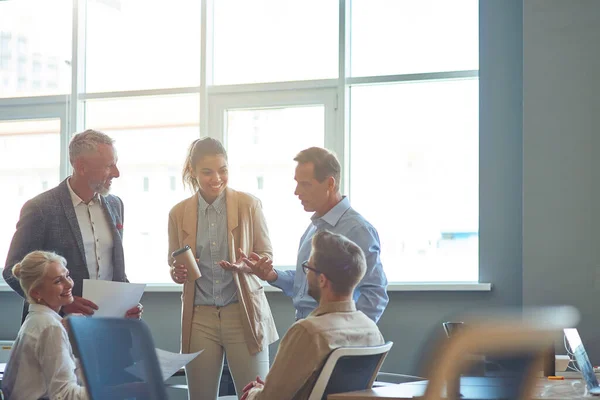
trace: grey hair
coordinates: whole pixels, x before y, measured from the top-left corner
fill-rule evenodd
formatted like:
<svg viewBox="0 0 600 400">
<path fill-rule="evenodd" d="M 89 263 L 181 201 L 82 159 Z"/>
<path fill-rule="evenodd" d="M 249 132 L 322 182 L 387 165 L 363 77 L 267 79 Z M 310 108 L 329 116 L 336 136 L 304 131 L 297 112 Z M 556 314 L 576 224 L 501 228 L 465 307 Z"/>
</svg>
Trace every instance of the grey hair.
<svg viewBox="0 0 600 400">
<path fill-rule="evenodd" d="M 34 304 L 38 302 L 37 299 L 33 299 L 31 296 L 31 291 L 39 286 L 45 277 L 48 266 L 53 263 L 59 263 L 65 268 L 67 264 L 65 258 L 53 252 L 43 251 L 33 251 L 26 255 L 22 261 L 13 266 L 12 271 L 13 275 L 19 280 L 20 285 L 24 292 L 29 303 Z"/>
<path fill-rule="evenodd" d="M 113 146 L 115 140 L 103 133 L 92 129 L 89 129 L 85 131 L 74 135 L 71 140 L 69 146 L 69 157 L 72 165 L 77 158 L 84 154 L 97 151 L 97 146 L 100 144 L 104 144 Z"/>
</svg>

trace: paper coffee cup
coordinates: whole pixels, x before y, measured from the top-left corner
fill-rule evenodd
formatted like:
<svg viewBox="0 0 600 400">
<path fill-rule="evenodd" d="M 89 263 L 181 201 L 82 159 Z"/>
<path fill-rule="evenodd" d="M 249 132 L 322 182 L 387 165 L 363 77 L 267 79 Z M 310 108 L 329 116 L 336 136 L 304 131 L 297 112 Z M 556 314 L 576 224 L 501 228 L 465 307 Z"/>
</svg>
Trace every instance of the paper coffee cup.
<svg viewBox="0 0 600 400">
<path fill-rule="evenodd" d="M 201 277 L 201 274 L 193 253 L 190 247 L 186 245 L 186 246 L 180 249 L 173 252 L 172 256 L 175 260 L 177 265 L 181 264 L 185 266 L 187 271 L 187 280 L 190 282 L 195 282 L 195 280 Z"/>
</svg>

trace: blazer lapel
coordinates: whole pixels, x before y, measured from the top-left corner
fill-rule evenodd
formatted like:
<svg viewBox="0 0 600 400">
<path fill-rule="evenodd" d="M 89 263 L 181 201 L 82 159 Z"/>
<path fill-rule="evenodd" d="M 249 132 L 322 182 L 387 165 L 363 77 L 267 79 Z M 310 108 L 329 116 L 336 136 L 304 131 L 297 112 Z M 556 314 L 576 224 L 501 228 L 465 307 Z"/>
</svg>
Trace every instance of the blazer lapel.
<svg viewBox="0 0 600 400">
<path fill-rule="evenodd" d="M 99 196 L 104 213 L 109 223 L 113 240 L 113 281 L 127 282 L 125 271 L 125 258 L 122 239 L 123 217 L 120 211 L 119 202 L 114 196 L 109 196 L 105 197 Z"/>
<path fill-rule="evenodd" d="M 237 261 L 237 250 L 235 246 L 233 234 L 233 230 L 238 227 L 239 222 L 238 213 L 238 204 L 239 206 L 238 198 L 235 191 L 233 189 L 227 188 L 226 191 L 226 200 L 227 218 L 228 240 L 229 254 L 231 262 Z"/>
<path fill-rule="evenodd" d="M 59 198 L 64 211 L 65 215 L 77 244 L 81 257 L 85 265 L 85 254 L 82 236 L 73 205 L 73 203 L 68 186 L 67 185 L 67 180 L 65 180 L 60 184 L 61 188 Z"/>
<path fill-rule="evenodd" d="M 121 225 L 116 214 L 112 209 L 110 205 L 108 200 L 99 196 L 105 214 L 110 221 L 111 229 L 114 241 L 118 243 L 122 243 L 122 239 L 116 225 Z"/>
<path fill-rule="evenodd" d="M 183 240 L 182 242 L 184 246 L 187 245 L 191 248 L 196 258 L 199 256 L 196 253 L 196 237 L 197 233 L 198 213 L 198 198 L 199 194 L 197 193 L 187 200 L 185 206 L 182 225 L 183 236 Z"/>
</svg>

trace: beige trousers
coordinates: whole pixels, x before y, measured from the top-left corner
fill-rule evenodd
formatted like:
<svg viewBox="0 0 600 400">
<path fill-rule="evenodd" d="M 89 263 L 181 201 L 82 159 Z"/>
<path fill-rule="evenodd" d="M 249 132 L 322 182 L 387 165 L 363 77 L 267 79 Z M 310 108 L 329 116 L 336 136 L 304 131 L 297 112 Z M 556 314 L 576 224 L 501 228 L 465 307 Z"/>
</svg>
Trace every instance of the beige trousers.
<svg viewBox="0 0 600 400">
<path fill-rule="evenodd" d="M 253 355 L 249 353 L 244 336 L 239 303 L 233 303 L 224 307 L 208 306 L 195 306 L 192 321 L 190 348 L 191 353 L 204 350 L 200 355 L 186 366 L 186 375 L 190 400 L 208 400 L 217 399 L 225 351 L 227 358 L 228 364 L 235 386 L 238 398 L 242 396 L 244 386 L 259 376 L 264 379 L 269 369 L 269 356 L 268 347 L 261 352 Z"/>
</svg>

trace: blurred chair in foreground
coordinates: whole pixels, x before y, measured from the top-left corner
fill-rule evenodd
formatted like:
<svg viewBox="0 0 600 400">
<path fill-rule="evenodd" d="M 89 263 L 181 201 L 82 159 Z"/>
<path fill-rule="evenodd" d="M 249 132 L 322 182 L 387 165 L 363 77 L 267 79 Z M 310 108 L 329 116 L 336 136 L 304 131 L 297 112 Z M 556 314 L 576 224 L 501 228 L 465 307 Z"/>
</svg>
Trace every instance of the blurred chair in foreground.
<svg viewBox="0 0 600 400">
<path fill-rule="evenodd" d="M 91 400 L 102 400 L 106 399 L 115 400 L 123 399 L 150 400 L 163 400 L 168 398 L 151 333 L 144 321 L 120 318 L 93 318 L 71 317 L 67 319 L 68 330 L 75 354 L 80 360 L 87 390 Z M 126 359 L 130 360 L 127 366 L 121 366 L 121 361 Z M 110 346 L 116 342 L 122 343 L 118 346 Z M 126 343 L 128 348 L 124 348 L 123 343 Z M 107 337 L 111 339 L 107 344 Z"/>
<path fill-rule="evenodd" d="M 484 398 L 527 399 L 532 397 L 536 378 L 543 369 L 543 363 L 548 347 L 552 345 L 556 334 L 566 328 L 575 326 L 579 319 L 579 313 L 573 307 L 564 306 L 530 309 L 526 309 L 521 312 L 488 313 L 485 317 L 474 318 L 464 324 L 462 328 L 447 339 L 440 342 L 430 361 L 427 375 L 429 379 L 424 400 L 469 398 L 478 397 L 483 393 L 468 393 L 461 390 L 461 372 L 467 370 L 480 355 L 501 357 L 512 360 L 512 368 L 499 378 L 482 377 L 476 378 L 466 378 L 472 380 L 485 380 L 487 386 L 470 385 L 468 390 L 487 391 Z"/>
</svg>

